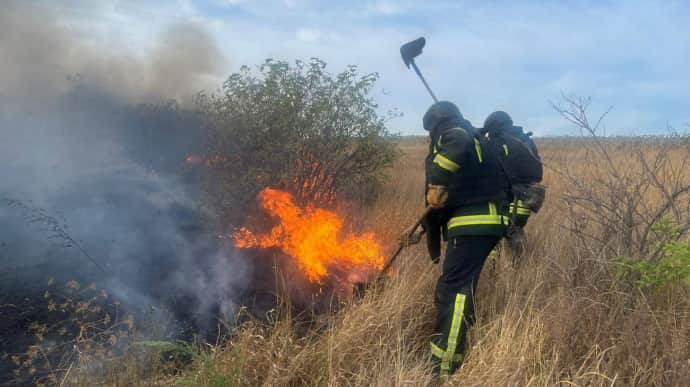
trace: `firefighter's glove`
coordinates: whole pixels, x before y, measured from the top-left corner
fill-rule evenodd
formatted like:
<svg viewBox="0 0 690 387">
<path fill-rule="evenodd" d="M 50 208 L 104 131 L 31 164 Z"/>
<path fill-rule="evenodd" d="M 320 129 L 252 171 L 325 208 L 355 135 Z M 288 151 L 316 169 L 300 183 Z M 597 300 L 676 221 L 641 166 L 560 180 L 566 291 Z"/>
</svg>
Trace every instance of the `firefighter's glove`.
<svg viewBox="0 0 690 387">
<path fill-rule="evenodd" d="M 431 208 L 438 209 L 444 207 L 448 198 L 448 194 L 446 186 L 429 184 L 427 190 L 426 198 L 428 204 Z"/>
<path fill-rule="evenodd" d="M 423 233 L 422 231 L 416 231 L 407 229 L 403 232 L 399 238 L 400 243 L 405 247 L 410 247 L 408 246 L 414 245 L 420 242 L 422 237 Z"/>
<path fill-rule="evenodd" d="M 415 244 L 419 243 L 421 239 L 423 233 L 422 231 L 416 232 L 417 228 L 420 227 L 416 224 L 413 224 L 404 230 L 398 239 L 401 245 L 405 247 L 408 247 Z"/>
</svg>

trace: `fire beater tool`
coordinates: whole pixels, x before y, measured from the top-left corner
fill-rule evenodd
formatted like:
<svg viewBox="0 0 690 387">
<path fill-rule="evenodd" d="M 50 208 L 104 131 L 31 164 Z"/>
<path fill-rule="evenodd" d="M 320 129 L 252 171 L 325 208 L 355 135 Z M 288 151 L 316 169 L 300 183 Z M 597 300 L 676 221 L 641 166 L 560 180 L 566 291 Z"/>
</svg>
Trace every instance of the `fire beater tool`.
<svg viewBox="0 0 690 387">
<path fill-rule="evenodd" d="M 391 254 L 383 267 L 376 276 L 373 281 L 366 282 L 355 282 L 353 291 L 355 296 L 362 297 L 367 287 L 372 283 L 381 283 L 397 258 L 404 248 L 416 243 L 420 240 L 413 240 L 413 235 L 422 223 L 431 210 L 431 208 L 427 207 L 421 216 L 420 215 L 414 224 L 409 227 L 404 231 L 397 247 Z M 417 235 L 420 239 L 424 235 L 424 231 Z"/>
<path fill-rule="evenodd" d="M 408 68 L 411 66 L 422 82 L 435 103 L 439 101 L 433 92 L 416 64 L 414 59 L 421 54 L 426 42 L 424 37 L 419 38 L 404 44 L 400 47 L 400 51 L 403 61 Z M 375 278 L 374 283 L 380 283 L 385 277 L 390 268 L 404 248 L 419 241 L 412 241 L 412 237 L 432 208 L 427 208 L 414 224 L 406 229 L 397 247 L 390 256 L 382 269 Z M 360 282 L 354 283 L 354 294 L 357 296 L 362 296 L 366 288 L 369 283 Z M 424 232 L 419 235 L 420 239 Z"/>
<path fill-rule="evenodd" d="M 401 46 L 400 51 L 402 58 L 405 64 L 408 68 L 412 67 L 424 85 L 434 101 L 434 102 L 438 102 L 438 100 L 428 84 L 425 79 L 415 62 L 413 59 L 421 54 L 426 42 L 424 37 L 420 37 Z"/>
</svg>

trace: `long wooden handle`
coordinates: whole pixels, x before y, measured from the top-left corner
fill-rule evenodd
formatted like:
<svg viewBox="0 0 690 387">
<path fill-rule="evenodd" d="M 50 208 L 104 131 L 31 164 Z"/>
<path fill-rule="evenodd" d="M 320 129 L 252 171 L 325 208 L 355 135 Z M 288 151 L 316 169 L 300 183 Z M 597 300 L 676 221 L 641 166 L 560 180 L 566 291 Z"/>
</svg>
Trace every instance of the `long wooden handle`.
<svg viewBox="0 0 690 387">
<path fill-rule="evenodd" d="M 387 272 L 390 268 L 398 256 L 407 245 L 402 241 L 401 241 L 397 247 L 391 255 L 382 269 L 379 273 L 378 279 L 382 278 Z M 407 229 L 410 235 L 413 234 L 422 223 L 426 217 L 431 211 L 432 209 L 431 207 L 427 207 L 421 216 L 417 220 L 413 226 Z"/>
</svg>

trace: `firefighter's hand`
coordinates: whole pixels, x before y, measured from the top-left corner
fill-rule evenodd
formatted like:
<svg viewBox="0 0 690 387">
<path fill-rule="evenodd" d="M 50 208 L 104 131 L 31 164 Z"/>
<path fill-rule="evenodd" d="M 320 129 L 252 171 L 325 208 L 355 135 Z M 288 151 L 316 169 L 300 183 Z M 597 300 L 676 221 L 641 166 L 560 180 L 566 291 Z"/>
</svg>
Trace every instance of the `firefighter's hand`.
<svg viewBox="0 0 690 387">
<path fill-rule="evenodd" d="M 415 232 L 408 229 L 403 232 L 399 238 L 400 243 L 406 247 L 416 244 L 420 242 L 424 231 L 419 231 Z"/>
<path fill-rule="evenodd" d="M 428 187 L 426 197 L 429 207 L 436 209 L 442 208 L 445 206 L 448 196 L 447 188 L 445 186 L 429 184 Z"/>
</svg>

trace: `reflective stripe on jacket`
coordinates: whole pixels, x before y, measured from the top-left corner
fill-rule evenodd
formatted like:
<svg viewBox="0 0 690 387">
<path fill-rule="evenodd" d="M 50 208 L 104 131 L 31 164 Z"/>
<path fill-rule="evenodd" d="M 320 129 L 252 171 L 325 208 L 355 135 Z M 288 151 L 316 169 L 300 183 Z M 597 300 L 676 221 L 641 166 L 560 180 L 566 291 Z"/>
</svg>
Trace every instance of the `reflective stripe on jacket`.
<svg viewBox="0 0 690 387">
<path fill-rule="evenodd" d="M 455 236 L 472 235 L 476 236 L 485 235 L 505 235 L 506 230 L 510 219 L 505 205 L 498 205 L 492 202 L 465 206 L 454 209 L 447 225 L 449 239 Z"/>
</svg>

